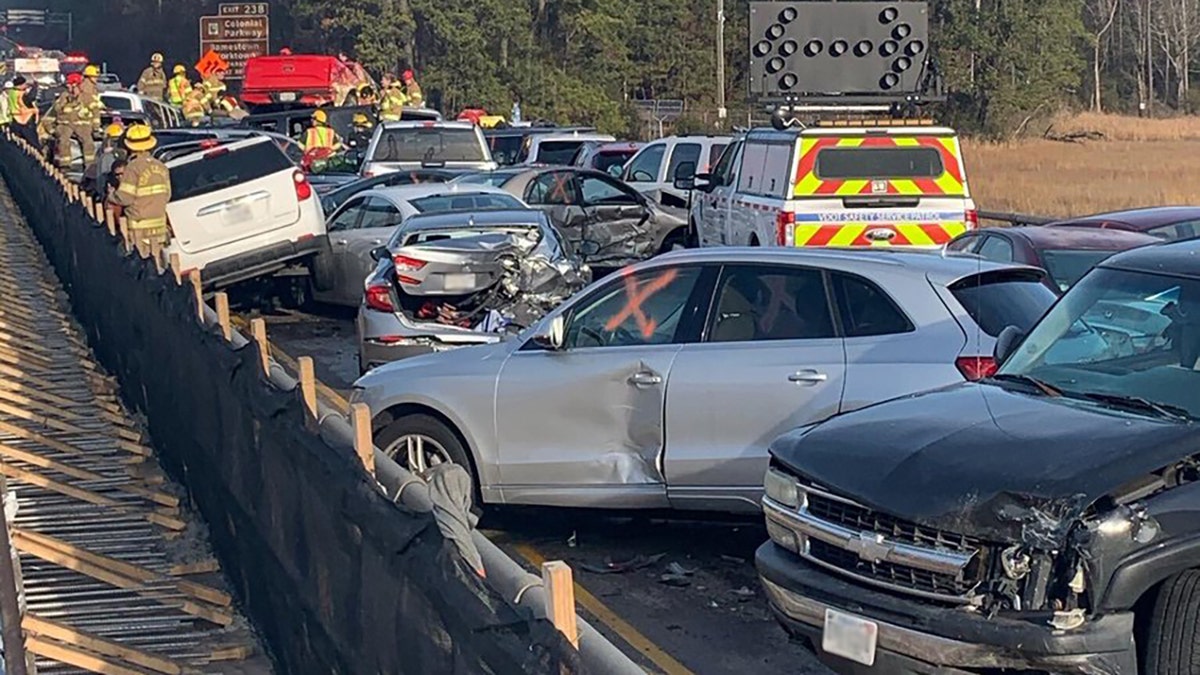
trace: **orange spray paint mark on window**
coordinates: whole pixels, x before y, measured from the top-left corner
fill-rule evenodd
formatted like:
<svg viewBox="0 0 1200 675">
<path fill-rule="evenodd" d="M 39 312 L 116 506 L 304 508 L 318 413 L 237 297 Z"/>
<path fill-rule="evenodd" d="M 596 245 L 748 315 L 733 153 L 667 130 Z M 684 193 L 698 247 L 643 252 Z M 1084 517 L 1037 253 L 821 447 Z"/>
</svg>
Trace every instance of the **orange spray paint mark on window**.
<svg viewBox="0 0 1200 675">
<path fill-rule="evenodd" d="M 624 277 L 624 286 L 627 299 L 627 303 L 623 309 L 609 320 L 605 326 L 605 330 L 612 331 L 618 327 L 627 319 L 632 317 L 636 323 L 643 337 L 648 339 L 652 335 L 657 325 L 654 319 L 646 315 L 642 308 L 642 304 L 653 295 L 667 286 L 676 278 L 678 273 L 678 269 L 670 269 L 653 279 L 647 281 L 643 284 L 639 285 L 637 281 L 626 273 Z"/>
</svg>

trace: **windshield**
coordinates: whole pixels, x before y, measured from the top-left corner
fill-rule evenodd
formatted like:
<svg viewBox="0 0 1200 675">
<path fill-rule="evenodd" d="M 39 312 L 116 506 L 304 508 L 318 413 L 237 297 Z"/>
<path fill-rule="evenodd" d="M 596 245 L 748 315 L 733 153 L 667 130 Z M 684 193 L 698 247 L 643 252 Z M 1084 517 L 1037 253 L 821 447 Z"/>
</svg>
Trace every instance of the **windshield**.
<svg viewBox="0 0 1200 675">
<path fill-rule="evenodd" d="M 1085 277 L 1050 310 L 1000 369 L 998 374 L 1033 377 L 1073 397 L 1129 397 L 1180 409 L 1193 419 L 1200 417 L 1200 280 L 1099 268 Z"/>
<path fill-rule="evenodd" d="M 501 166 L 509 166 L 517 163 L 522 144 L 523 137 L 519 135 L 508 135 L 504 136 L 495 136 L 487 137 L 487 141 L 492 153 L 494 160 Z"/>
<path fill-rule="evenodd" d="M 412 207 L 419 213 L 436 213 L 450 211 L 500 209 L 525 209 L 526 207 L 521 201 L 511 195 L 500 193 L 465 193 L 467 194 L 437 195 L 409 200 Z"/>
<path fill-rule="evenodd" d="M 475 128 L 417 127 L 385 130 L 374 151 L 371 161 L 384 162 L 481 162 L 489 160 L 485 148 L 480 144 Z"/>
<path fill-rule="evenodd" d="M 1045 268 L 1053 281 L 1061 291 L 1065 291 L 1076 283 L 1090 269 L 1114 253 L 1113 251 L 1053 249 L 1041 251 Z"/>
</svg>

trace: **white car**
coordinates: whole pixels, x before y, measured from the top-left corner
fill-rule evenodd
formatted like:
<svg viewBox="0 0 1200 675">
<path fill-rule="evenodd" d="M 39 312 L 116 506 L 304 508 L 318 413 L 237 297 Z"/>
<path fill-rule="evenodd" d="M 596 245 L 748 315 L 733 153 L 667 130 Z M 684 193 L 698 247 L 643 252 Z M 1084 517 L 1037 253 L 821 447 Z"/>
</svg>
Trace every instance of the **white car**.
<svg viewBox="0 0 1200 675">
<path fill-rule="evenodd" d="M 221 145 L 171 160 L 166 164 L 171 174 L 172 199 L 166 210 L 173 235 L 167 253 L 178 253 L 185 273 L 198 268 L 206 287 L 219 287 L 256 277 L 271 276 L 285 270 L 299 268 L 324 247 L 325 223 L 320 200 L 304 175 L 270 137 L 257 137 Z"/>
<path fill-rule="evenodd" d="M 529 209 L 524 202 L 502 189 L 488 186 L 460 184 L 420 184 L 416 185 L 368 189 L 350 198 L 330 216 L 327 224 L 329 248 L 318 255 L 313 264 L 313 298 L 331 304 L 358 307 L 363 300 L 364 282 L 377 265 L 371 251 L 386 244 L 398 226 L 410 216 L 455 211 L 483 211 L 499 209 Z"/>
<path fill-rule="evenodd" d="M 146 116 L 154 128 L 172 128 L 184 126 L 185 119 L 180 109 L 174 106 L 147 98 L 138 94 L 127 91 L 104 91 L 100 94 L 101 104 L 105 109 L 117 114 L 128 112 L 139 113 Z"/>
<path fill-rule="evenodd" d="M 616 140 L 614 136 L 592 132 L 571 131 L 560 133 L 531 134 L 525 138 L 518 163 L 525 165 L 571 165 L 576 153 L 588 142 L 612 142 Z"/>
<path fill-rule="evenodd" d="M 632 187 L 665 205 L 686 208 L 687 204 L 687 191 L 675 188 L 674 183 L 681 166 L 686 165 L 684 172 L 680 177 L 691 178 L 697 173 L 707 173 L 710 167 L 716 164 L 724 150 L 733 140 L 731 136 L 719 135 L 683 135 L 666 137 L 646 145 L 626 163 L 621 178 Z"/>
</svg>

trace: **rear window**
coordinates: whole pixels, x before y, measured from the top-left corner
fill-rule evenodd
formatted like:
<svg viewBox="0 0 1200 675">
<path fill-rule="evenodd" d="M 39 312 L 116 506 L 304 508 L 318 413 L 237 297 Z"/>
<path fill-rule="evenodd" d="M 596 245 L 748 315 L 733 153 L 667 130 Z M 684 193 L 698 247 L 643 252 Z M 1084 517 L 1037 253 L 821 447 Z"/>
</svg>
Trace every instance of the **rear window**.
<svg viewBox="0 0 1200 675">
<path fill-rule="evenodd" d="M 504 166 L 512 165 L 518 162 L 518 157 L 520 153 L 523 139 L 521 136 L 502 136 L 500 137 L 488 137 L 487 142 L 492 152 L 493 158 L 499 165 Z"/>
<path fill-rule="evenodd" d="M 961 280 L 950 286 L 951 292 L 983 332 L 994 338 L 1009 325 L 1015 326 L 1023 331 L 1028 331 L 1057 298 L 1035 273 L 1002 271 L 980 274 Z"/>
<path fill-rule="evenodd" d="M 546 141 L 539 144 L 535 161 L 539 163 L 564 165 L 569 164 L 582 145 L 584 141 Z"/>
<path fill-rule="evenodd" d="M 594 156 L 591 163 L 594 169 L 608 173 L 614 167 L 622 167 L 633 155 L 634 151 L 615 151 L 600 153 Z"/>
<path fill-rule="evenodd" d="M 271 142 L 260 142 L 237 150 L 223 152 L 170 168 L 173 202 L 196 197 L 283 171 L 294 169 L 292 162 Z"/>
<path fill-rule="evenodd" d="M 1114 251 L 1053 249 L 1041 251 L 1045 268 L 1053 281 L 1061 290 L 1065 291 L 1073 285 L 1087 272 L 1098 263 L 1112 255 Z"/>
<path fill-rule="evenodd" d="M 118 96 L 101 96 L 101 101 L 104 107 L 111 110 L 126 111 L 133 111 L 133 101 L 127 98 Z"/>
<path fill-rule="evenodd" d="M 514 197 L 508 194 L 480 194 L 438 195 L 410 200 L 409 203 L 420 213 L 436 213 L 449 211 L 495 209 L 525 209 L 524 204 Z"/>
<path fill-rule="evenodd" d="M 936 149 L 927 147 L 836 147 L 819 150 L 815 167 L 817 176 L 824 180 L 859 179 L 903 179 L 940 177 L 945 170 L 941 154 Z"/>
<path fill-rule="evenodd" d="M 489 160 L 484 148 L 480 143 L 475 129 L 465 129 L 438 127 L 416 127 L 385 130 L 374 151 L 371 161 L 386 162 L 476 162 Z"/>
</svg>

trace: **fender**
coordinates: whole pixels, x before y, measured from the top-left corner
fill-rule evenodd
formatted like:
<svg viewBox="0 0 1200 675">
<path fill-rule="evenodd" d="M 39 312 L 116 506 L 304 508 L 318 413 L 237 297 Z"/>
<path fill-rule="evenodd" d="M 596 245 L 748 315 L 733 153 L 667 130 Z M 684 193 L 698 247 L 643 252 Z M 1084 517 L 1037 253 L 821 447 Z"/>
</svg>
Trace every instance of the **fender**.
<svg viewBox="0 0 1200 675">
<path fill-rule="evenodd" d="M 1148 548 L 1132 556 L 1120 565 L 1114 573 L 1097 610 L 1104 612 L 1121 611 L 1131 609 L 1149 589 L 1180 571 L 1200 567 L 1200 534 L 1178 539 Z"/>
</svg>

